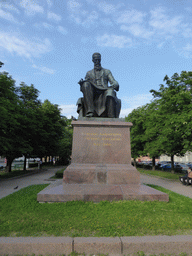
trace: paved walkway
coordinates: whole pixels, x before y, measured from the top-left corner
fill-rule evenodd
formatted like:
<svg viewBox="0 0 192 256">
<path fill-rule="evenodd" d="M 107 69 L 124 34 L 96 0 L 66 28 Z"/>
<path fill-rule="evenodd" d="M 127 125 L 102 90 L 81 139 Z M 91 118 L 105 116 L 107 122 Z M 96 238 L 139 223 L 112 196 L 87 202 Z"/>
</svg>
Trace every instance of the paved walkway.
<svg viewBox="0 0 192 256">
<path fill-rule="evenodd" d="M 64 167 L 57 167 L 55 168 L 51 168 L 46 170 L 42 170 L 41 172 L 36 173 L 22 177 L 16 177 L 5 180 L 1 180 L 0 183 L 0 198 L 2 198 L 23 188 L 31 185 L 40 184 L 45 184 L 54 183 L 58 180 L 49 180 L 50 177 L 54 176 L 57 171 L 63 168 Z M 17 190 L 13 188 L 17 187 L 18 186 Z"/>
<path fill-rule="evenodd" d="M 178 255 L 184 252 L 188 255 L 192 255 L 192 236 L 188 235 L 174 236 L 154 236 L 132 237 L 104 237 L 100 238 L 94 237 L 77 237 L 73 238 L 69 237 L 6 237 L 0 237 L 0 256 L 5 254 L 12 255 L 20 254 L 23 255 L 30 255 L 33 253 L 36 255 L 54 255 L 63 254 L 67 255 L 73 251 L 81 253 L 85 252 L 86 255 L 104 253 L 110 255 L 132 255 L 140 251 L 144 251 L 146 255 L 153 254 L 159 255 L 161 252 L 165 255 L 171 254 Z M 0 181 L 0 199 L 22 188 L 35 184 L 44 184 L 52 183 L 52 187 L 63 182 L 60 180 L 52 181 L 48 179 L 54 175 L 56 171 L 63 167 L 50 169 L 29 176 Z M 192 186 L 185 186 L 178 181 L 173 181 L 146 175 L 141 175 L 141 183 L 158 185 L 188 197 L 192 198 Z M 18 186 L 17 190 L 13 189 Z"/>
<path fill-rule="evenodd" d="M 53 185 L 60 184 L 62 183 L 62 179 L 58 180 L 50 180 L 49 178 L 53 176 L 59 170 L 63 168 L 64 167 L 54 167 L 56 168 L 51 168 L 46 170 L 42 170 L 42 172 L 37 173 L 30 175 L 22 177 L 17 177 L 5 180 L 1 180 L 0 183 L 0 198 L 2 198 L 22 188 L 26 187 L 30 185 L 41 184 L 45 184 L 52 183 Z M 146 175 L 141 174 L 140 176 L 141 180 L 141 183 L 158 185 L 170 190 L 188 197 L 192 198 L 192 186 L 184 186 L 181 182 L 177 181 L 174 181 L 157 177 Z M 17 190 L 13 189 L 18 186 Z"/>
<path fill-rule="evenodd" d="M 166 179 L 163 179 L 159 177 L 156 177 L 148 175 L 140 175 L 141 179 L 141 183 L 149 184 L 153 184 L 156 185 L 161 186 L 172 191 L 188 197 L 192 198 L 192 185 L 187 186 L 182 184 L 178 179 L 178 181 L 174 181 Z"/>
</svg>

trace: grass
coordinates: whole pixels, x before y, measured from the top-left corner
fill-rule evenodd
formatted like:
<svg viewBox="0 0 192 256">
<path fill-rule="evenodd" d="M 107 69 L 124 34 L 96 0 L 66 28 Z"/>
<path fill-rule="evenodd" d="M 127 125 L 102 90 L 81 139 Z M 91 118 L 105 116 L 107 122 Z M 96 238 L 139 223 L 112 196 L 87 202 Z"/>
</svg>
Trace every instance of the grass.
<svg viewBox="0 0 192 256">
<path fill-rule="evenodd" d="M 54 176 L 53 176 L 50 178 L 57 179 L 62 179 L 63 178 L 63 174 L 64 170 L 68 167 L 66 166 L 60 170 L 57 171 Z"/>
<path fill-rule="evenodd" d="M 175 180 L 179 181 L 179 176 L 183 176 L 186 174 L 182 173 L 176 173 L 174 174 L 170 172 L 159 170 L 148 170 L 140 168 L 137 168 L 138 171 L 142 174 L 146 174 L 159 177 L 163 178 L 172 179 L 170 180 Z"/>
<path fill-rule="evenodd" d="M 192 234 L 192 219 L 191 215 L 192 209 L 192 199 L 170 191 L 161 187 L 150 185 L 154 188 L 169 194 L 170 202 L 150 201 L 112 201 L 114 202 L 104 201 L 98 203 L 79 201 L 74 201 L 63 203 L 55 203 L 51 204 L 47 203 L 42 204 L 37 202 L 37 193 L 44 189 L 48 184 L 42 185 L 34 185 L 20 190 L 4 198 L 0 199 L 0 236 L 59 236 L 86 237 L 90 236 L 97 237 L 133 236 L 154 235 Z"/>
</svg>

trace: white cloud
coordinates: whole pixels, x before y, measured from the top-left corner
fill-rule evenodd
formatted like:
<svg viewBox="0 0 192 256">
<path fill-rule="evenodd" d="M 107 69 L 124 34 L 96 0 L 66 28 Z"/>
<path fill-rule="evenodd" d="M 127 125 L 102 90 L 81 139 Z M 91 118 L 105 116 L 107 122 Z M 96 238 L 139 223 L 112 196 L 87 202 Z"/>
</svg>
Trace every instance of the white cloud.
<svg viewBox="0 0 192 256">
<path fill-rule="evenodd" d="M 49 40 L 50 39 L 45 38 L 44 40 L 37 40 L 37 39 L 34 41 L 24 38 L 24 39 L 19 38 L 19 36 L 16 36 L 11 33 L 1 32 L 0 33 L 0 46 L 11 53 L 15 53 L 20 56 L 26 57 L 27 58 L 36 57 L 40 56 L 40 55 L 50 51 L 51 49 L 51 44 Z"/>
<path fill-rule="evenodd" d="M 44 28 L 48 29 L 49 30 L 53 29 L 54 27 L 52 25 L 45 22 L 42 23 L 42 24 Z"/>
<path fill-rule="evenodd" d="M 53 4 L 51 0 L 47 0 L 47 4 L 49 8 L 52 7 Z"/>
<path fill-rule="evenodd" d="M 1 9 L 0 10 L 0 18 L 2 18 L 15 23 L 19 23 L 18 22 L 11 13 L 4 11 Z"/>
<path fill-rule="evenodd" d="M 19 14 L 20 12 L 16 7 L 11 4 L 4 3 L 0 3 L 0 9 L 2 6 L 3 9 L 7 9 L 7 10 L 15 12 Z"/>
<path fill-rule="evenodd" d="M 79 12 L 82 5 L 77 1 L 73 0 L 69 0 L 71 1 L 68 1 L 67 5 L 68 9 L 71 13 L 78 13 Z"/>
<path fill-rule="evenodd" d="M 90 25 L 95 24 L 98 19 L 99 16 L 97 12 L 95 11 L 93 11 L 89 12 L 83 9 L 81 4 L 77 1 L 73 0 L 69 0 L 67 6 L 68 6 L 68 10 L 70 15 L 70 17 L 76 24 L 81 25 L 85 27 L 90 27 Z"/>
<path fill-rule="evenodd" d="M 44 73 L 50 74 L 54 74 L 55 72 L 55 70 L 45 67 L 41 66 L 37 66 L 34 64 L 33 63 L 32 67 L 41 71 Z"/>
<path fill-rule="evenodd" d="M 44 28 L 50 30 L 51 30 L 55 27 L 50 24 L 45 22 L 42 23 L 34 23 L 33 26 L 39 29 L 43 29 Z"/>
<path fill-rule="evenodd" d="M 49 20 L 50 19 L 51 19 L 57 22 L 61 21 L 62 17 L 59 15 L 52 12 L 48 12 L 47 16 Z"/>
<path fill-rule="evenodd" d="M 86 27 L 90 27 L 90 25 L 94 24 L 98 19 L 98 13 L 96 11 L 92 11 L 87 17 L 84 21 L 81 22 L 82 25 Z"/>
<path fill-rule="evenodd" d="M 170 18 L 166 13 L 164 9 L 160 7 L 157 8 L 151 11 L 151 17 L 149 23 L 149 25 L 157 31 L 157 33 L 162 34 L 169 34 L 171 35 L 176 34 L 180 31 L 180 27 L 182 23 L 182 18 L 181 16 L 177 16 Z"/>
<path fill-rule="evenodd" d="M 73 116 L 77 118 L 78 117 L 77 110 L 77 106 L 74 104 L 70 104 L 72 105 L 61 105 L 58 107 L 62 109 L 61 110 L 62 115 L 66 116 L 67 118 L 71 118 L 71 116 Z"/>
<path fill-rule="evenodd" d="M 144 18 L 146 15 L 146 14 L 139 11 L 132 9 L 134 10 L 127 10 L 121 13 L 121 14 L 117 20 L 117 23 L 124 23 L 128 24 L 135 23 L 142 23 Z"/>
<path fill-rule="evenodd" d="M 126 116 L 134 110 L 132 109 L 135 109 L 144 105 L 148 103 L 153 99 L 152 94 L 148 94 L 150 93 L 146 94 L 140 94 L 133 96 L 128 97 L 124 97 L 120 100 L 122 100 L 122 108 L 120 113 L 120 117 L 124 117 Z"/>
<path fill-rule="evenodd" d="M 116 10 L 116 6 L 112 4 L 110 4 L 104 1 L 100 2 L 97 4 L 97 6 L 98 8 L 106 14 L 111 14 L 115 12 Z"/>
<path fill-rule="evenodd" d="M 192 26 L 189 24 L 184 24 L 181 26 L 182 34 L 185 38 L 189 38 L 192 37 Z"/>
<path fill-rule="evenodd" d="M 112 23 L 111 19 L 107 18 L 102 18 L 104 19 L 100 19 L 101 23 L 106 26 L 112 26 L 113 25 L 113 21 Z"/>
<path fill-rule="evenodd" d="M 120 48 L 131 47 L 132 45 L 132 41 L 129 37 L 123 36 L 113 35 L 115 34 L 111 35 L 105 34 L 103 36 L 99 36 L 96 38 L 97 42 L 97 43 L 99 46 L 114 47 Z"/>
<path fill-rule="evenodd" d="M 187 43 L 184 47 L 181 47 L 178 51 L 180 55 L 186 57 L 187 58 L 191 58 L 192 56 L 192 44 L 191 43 Z"/>
<path fill-rule="evenodd" d="M 154 31 L 150 31 L 148 30 L 143 26 L 139 24 L 135 23 L 133 24 L 129 25 L 131 26 L 123 25 L 119 28 L 121 28 L 121 30 L 125 31 L 129 31 L 133 36 L 138 37 L 149 39 L 154 33 Z"/>
<path fill-rule="evenodd" d="M 25 13 L 28 15 L 35 15 L 37 13 L 43 13 L 44 11 L 43 7 L 34 2 L 34 0 L 24 0 L 20 1 L 20 6 L 24 8 L 25 9 Z"/>
<path fill-rule="evenodd" d="M 66 35 L 68 33 L 66 29 L 64 27 L 60 26 L 59 27 L 58 25 L 57 30 L 64 35 Z"/>
</svg>

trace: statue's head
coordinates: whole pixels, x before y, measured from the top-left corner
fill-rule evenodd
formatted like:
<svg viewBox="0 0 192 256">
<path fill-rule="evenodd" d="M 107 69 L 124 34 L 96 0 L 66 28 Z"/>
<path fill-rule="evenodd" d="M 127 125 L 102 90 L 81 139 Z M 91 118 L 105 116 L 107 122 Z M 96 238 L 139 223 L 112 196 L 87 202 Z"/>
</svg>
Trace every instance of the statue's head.
<svg viewBox="0 0 192 256">
<path fill-rule="evenodd" d="M 95 62 L 93 61 L 99 59 L 101 62 L 101 54 L 99 53 L 94 53 L 92 56 L 92 61 Z"/>
<path fill-rule="evenodd" d="M 99 53 L 94 53 L 92 56 L 92 61 L 94 62 L 94 66 L 96 67 L 100 67 L 101 66 L 100 62 L 101 64 L 101 54 Z"/>
</svg>

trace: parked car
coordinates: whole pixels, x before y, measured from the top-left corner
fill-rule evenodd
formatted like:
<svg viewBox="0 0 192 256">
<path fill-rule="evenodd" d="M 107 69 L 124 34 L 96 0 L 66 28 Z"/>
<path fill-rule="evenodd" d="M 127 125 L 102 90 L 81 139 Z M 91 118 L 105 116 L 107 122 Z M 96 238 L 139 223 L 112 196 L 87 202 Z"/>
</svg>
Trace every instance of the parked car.
<svg viewBox="0 0 192 256">
<path fill-rule="evenodd" d="M 187 163 L 186 165 L 190 168 L 192 169 L 192 163 Z"/>
<path fill-rule="evenodd" d="M 189 168 L 190 167 L 183 163 L 178 164 L 181 166 L 183 171 L 187 171 Z"/>
<path fill-rule="evenodd" d="M 182 167 L 180 164 L 174 164 L 174 168 L 176 172 L 182 172 L 186 173 L 186 172 L 188 168 L 186 170 L 186 166 L 183 165 Z M 163 169 L 164 171 L 171 170 L 171 163 L 168 163 L 163 165 L 162 164 L 161 169 Z"/>
</svg>

